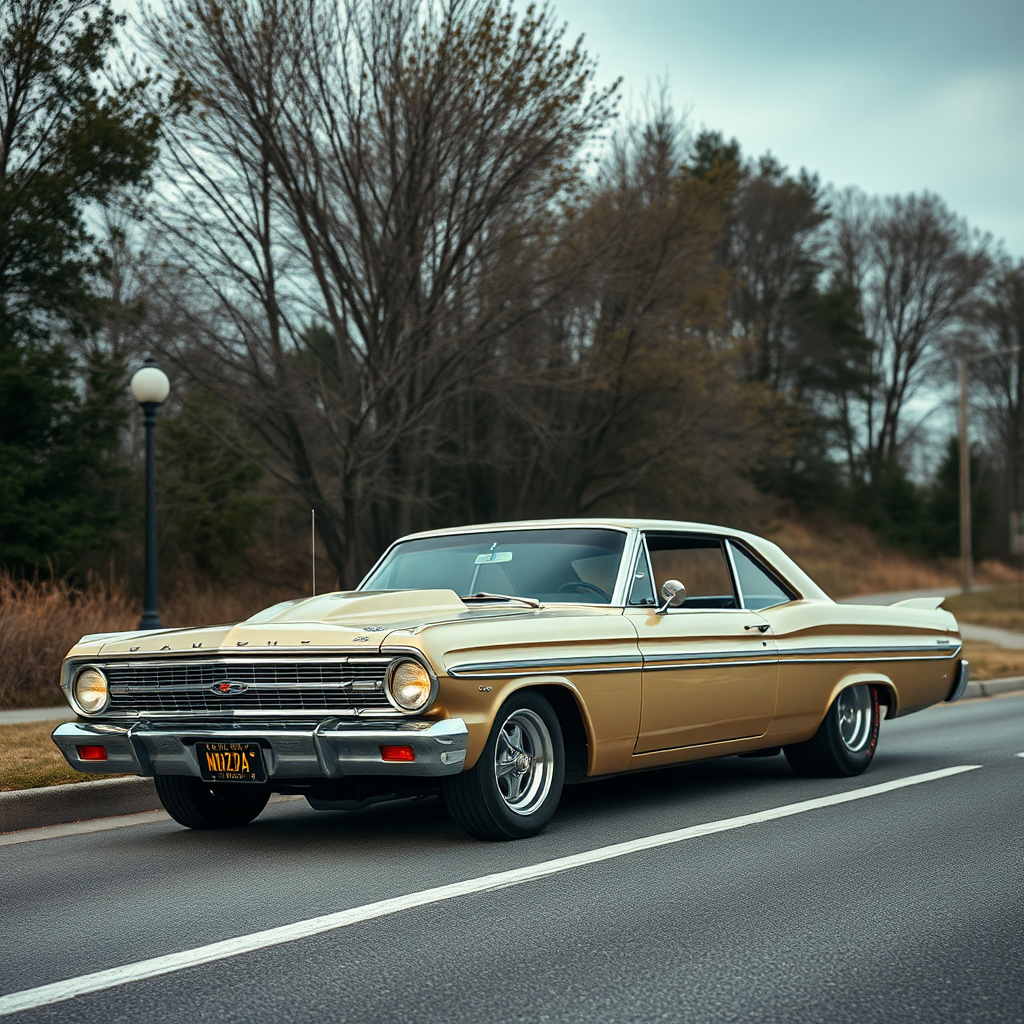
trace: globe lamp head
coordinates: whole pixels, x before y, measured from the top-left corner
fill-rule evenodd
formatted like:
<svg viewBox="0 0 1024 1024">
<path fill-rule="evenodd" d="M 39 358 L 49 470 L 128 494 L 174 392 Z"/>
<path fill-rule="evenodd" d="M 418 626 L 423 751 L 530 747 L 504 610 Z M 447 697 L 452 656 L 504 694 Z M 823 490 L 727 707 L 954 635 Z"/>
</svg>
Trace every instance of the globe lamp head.
<svg viewBox="0 0 1024 1024">
<path fill-rule="evenodd" d="M 139 404 L 159 404 L 165 401 L 169 394 L 170 384 L 168 377 L 156 364 L 154 360 L 148 358 L 144 365 L 131 377 L 130 388 L 133 396 Z"/>
</svg>

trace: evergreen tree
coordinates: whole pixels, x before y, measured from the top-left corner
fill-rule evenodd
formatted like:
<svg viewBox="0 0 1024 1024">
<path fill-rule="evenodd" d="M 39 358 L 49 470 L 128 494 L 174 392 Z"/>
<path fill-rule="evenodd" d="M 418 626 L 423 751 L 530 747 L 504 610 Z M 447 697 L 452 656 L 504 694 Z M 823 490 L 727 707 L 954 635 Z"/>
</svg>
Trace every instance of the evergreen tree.
<svg viewBox="0 0 1024 1024">
<path fill-rule="evenodd" d="M 95 284 L 105 256 L 89 225 L 89 212 L 142 188 L 156 151 L 158 116 L 143 109 L 148 80 L 114 83 L 107 74 L 122 16 L 115 16 L 108 0 L 7 0 L 0 8 L 0 562 L 27 568 L 54 561 L 64 566 L 105 542 L 117 521 L 112 480 L 118 473 L 112 457 L 127 410 L 119 400 L 124 369 L 96 356 L 84 365 L 74 357 L 71 341 L 96 329 L 104 311 Z"/>
</svg>

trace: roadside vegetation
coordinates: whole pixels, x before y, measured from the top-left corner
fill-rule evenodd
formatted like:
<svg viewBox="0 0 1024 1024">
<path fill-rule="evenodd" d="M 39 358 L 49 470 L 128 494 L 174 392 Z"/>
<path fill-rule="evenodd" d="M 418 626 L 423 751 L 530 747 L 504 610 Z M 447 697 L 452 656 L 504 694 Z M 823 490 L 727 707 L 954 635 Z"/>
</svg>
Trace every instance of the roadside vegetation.
<svg viewBox="0 0 1024 1024">
<path fill-rule="evenodd" d="M 1006 512 L 1024 505 L 1024 269 L 933 194 L 876 196 L 835 188 L 678 115 L 666 90 L 626 111 L 622 84 L 607 80 L 555 7 L 482 0 L 170 0 L 157 6 L 100 0 L 5 0 L 0 18 L 0 708 L 56 703 L 59 658 L 84 633 L 133 627 L 139 614 L 142 473 L 139 419 L 126 382 L 145 355 L 155 355 L 173 380 L 157 434 L 161 615 L 168 626 L 236 620 L 278 599 L 308 592 L 310 510 L 315 508 L 321 587 L 350 588 L 394 537 L 416 529 L 530 517 L 617 514 L 720 522 L 773 536 L 834 596 L 956 584 L 958 463 L 947 431 L 917 417 L 926 396 L 942 407 L 964 339 L 985 356 L 971 373 L 974 547 L 979 557 L 1007 555 Z M 979 567 L 980 581 L 1009 584 L 1013 578 L 993 560 Z M 964 616 L 1006 612 L 978 604 Z"/>
<path fill-rule="evenodd" d="M 50 737 L 56 721 L 0 725 L 0 792 L 81 782 L 118 776 L 84 774 L 71 769 Z"/>
<path fill-rule="evenodd" d="M 964 657 L 970 662 L 970 678 L 975 681 L 1024 677 L 1024 650 L 1009 649 L 977 641 L 967 641 L 964 645 Z"/>
<path fill-rule="evenodd" d="M 964 622 L 996 627 L 1024 633 L 1024 589 L 1021 585 L 1019 571 L 1014 585 L 993 587 L 975 591 L 968 595 L 956 594 L 946 599 L 945 606 Z M 1008 569 L 1004 575 L 1011 576 L 1014 572 Z"/>
<path fill-rule="evenodd" d="M 0 709 L 56 706 L 65 703 L 59 687 L 59 670 L 64 655 L 84 634 L 134 629 L 140 617 L 136 599 L 121 583 L 92 576 L 75 586 L 66 579 L 22 580 L 0 570 Z M 174 589 L 167 593 L 162 606 L 163 623 L 170 627 L 238 621 L 271 604 L 300 593 L 293 588 L 242 581 L 220 586 L 205 579 L 179 578 Z"/>
</svg>

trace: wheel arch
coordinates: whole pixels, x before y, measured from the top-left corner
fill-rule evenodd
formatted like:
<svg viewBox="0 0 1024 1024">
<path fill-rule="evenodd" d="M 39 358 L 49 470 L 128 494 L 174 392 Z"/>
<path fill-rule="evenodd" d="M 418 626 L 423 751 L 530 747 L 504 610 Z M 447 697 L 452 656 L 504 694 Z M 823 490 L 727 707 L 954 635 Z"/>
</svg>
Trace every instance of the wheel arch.
<svg viewBox="0 0 1024 1024">
<path fill-rule="evenodd" d="M 580 693 L 569 680 L 557 678 L 534 678 L 517 680 L 517 684 L 503 694 L 503 702 L 513 695 L 527 691 L 537 693 L 548 700 L 559 720 L 563 735 L 566 764 L 566 779 L 570 782 L 579 781 L 588 774 L 593 752 L 593 727 Z"/>
<path fill-rule="evenodd" d="M 879 704 L 886 708 L 885 719 L 891 719 L 897 716 L 898 710 L 898 693 L 894 684 L 889 677 L 877 672 L 856 672 L 847 674 L 837 681 L 833 687 L 821 716 L 822 721 L 828 710 L 841 692 L 850 686 L 864 684 L 875 686 L 878 690 Z"/>
</svg>

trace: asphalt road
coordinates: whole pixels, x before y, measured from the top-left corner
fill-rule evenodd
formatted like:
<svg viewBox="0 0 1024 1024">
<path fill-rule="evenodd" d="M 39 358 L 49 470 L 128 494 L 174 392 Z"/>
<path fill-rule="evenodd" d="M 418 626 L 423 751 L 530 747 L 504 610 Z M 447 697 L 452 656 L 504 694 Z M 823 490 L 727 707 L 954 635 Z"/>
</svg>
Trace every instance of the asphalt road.
<svg viewBox="0 0 1024 1024">
<path fill-rule="evenodd" d="M 0 994 L 28 990 L 385 900 L 681 829 L 684 838 L 578 865 L 472 894 L 418 897 L 420 905 L 348 924 L 332 918 L 320 933 L 120 984 L 16 1012 L 11 1021 L 140 1022 L 516 1022 L 954 1022 L 1024 1022 L 1024 757 L 1024 695 L 945 706 L 883 725 L 879 752 L 869 773 L 854 780 L 801 780 L 781 758 L 723 760 L 568 789 L 554 824 L 538 839 L 510 844 L 481 844 L 460 834 L 433 799 L 352 812 L 313 812 L 298 802 L 276 804 L 246 830 L 202 834 L 162 821 L 0 847 Z M 764 821 L 755 813 L 968 764 L 976 769 Z M 692 827 L 744 815 L 754 818 L 707 835 Z"/>
</svg>

